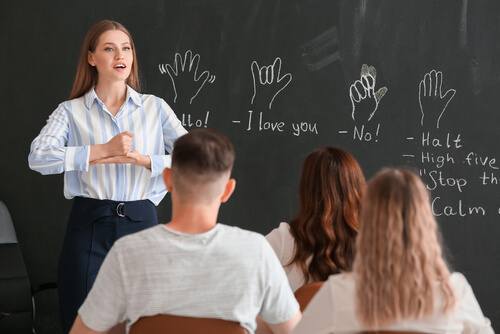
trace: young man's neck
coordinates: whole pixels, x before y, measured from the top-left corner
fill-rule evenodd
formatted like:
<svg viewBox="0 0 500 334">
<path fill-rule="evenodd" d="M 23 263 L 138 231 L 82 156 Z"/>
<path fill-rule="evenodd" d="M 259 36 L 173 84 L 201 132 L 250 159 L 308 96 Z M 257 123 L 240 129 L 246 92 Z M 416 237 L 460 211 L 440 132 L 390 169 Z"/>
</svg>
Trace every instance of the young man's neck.
<svg viewBox="0 0 500 334">
<path fill-rule="evenodd" d="M 172 220 L 165 225 L 170 229 L 187 234 L 199 234 L 207 232 L 214 228 L 217 222 L 217 217 L 220 204 L 212 205 L 188 204 L 181 204 L 173 205 L 172 212 Z"/>
</svg>

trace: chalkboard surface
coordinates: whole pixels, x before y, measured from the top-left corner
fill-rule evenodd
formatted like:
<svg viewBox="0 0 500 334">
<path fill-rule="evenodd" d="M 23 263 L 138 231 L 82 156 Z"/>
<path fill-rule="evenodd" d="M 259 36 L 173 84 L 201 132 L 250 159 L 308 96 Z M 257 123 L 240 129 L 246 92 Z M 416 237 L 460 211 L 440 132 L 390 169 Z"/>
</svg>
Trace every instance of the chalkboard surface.
<svg viewBox="0 0 500 334">
<path fill-rule="evenodd" d="M 390 1 L 347 0 L 171 1 L 23 1 L 1 1 L 0 10 L 2 79 L 0 83 L 1 104 L 0 127 L 2 162 L 0 166 L 0 197 L 10 209 L 33 284 L 54 280 L 60 248 L 72 202 L 63 198 L 63 175 L 43 176 L 28 169 L 27 158 L 30 144 L 57 105 L 68 98 L 74 77 L 80 46 L 87 29 L 100 19 L 107 18 L 122 22 L 134 36 L 145 92 L 162 97 L 169 103 L 187 128 L 208 127 L 220 130 L 231 138 L 238 153 L 234 173 L 237 182 L 236 192 L 220 212 L 219 221 L 267 234 L 282 221 L 288 221 L 297 211 L 297 187 L 303 160 L 315 147 L 333 145 L 346 149 L 358 159 L 368 179 L 384 166 L 410 165 L 421 174 L 432 194 L 432 208 L 440 225 L 452 267 L 467 277 L 486 316 L 490 318 L 496 331 L 500 331 L 500 131 L 500 3 L 496 1 L 443 0 L 439 1 L 394 0 Z M 168 221 L 170 213 L 169 195 L 158 207 L 160 222 Z"/>
</svg>

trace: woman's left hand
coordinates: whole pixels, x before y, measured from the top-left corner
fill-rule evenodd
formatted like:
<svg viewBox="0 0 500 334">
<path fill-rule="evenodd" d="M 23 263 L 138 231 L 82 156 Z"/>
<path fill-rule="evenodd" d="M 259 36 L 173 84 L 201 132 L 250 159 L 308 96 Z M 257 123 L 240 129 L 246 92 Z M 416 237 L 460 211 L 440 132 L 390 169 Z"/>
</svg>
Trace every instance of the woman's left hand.
<svg viewBox="0 0 500 334">
<path fill-rule="evenodd" d="M 115 156 L 107 158 L 102 159 L 98 159 L 90 162 L 90 166 L 101 164 L 133 164 L 147 168 L 151 170 L 151 160 L 149 156 L 143 155 L 137 151 L 133 150 L 128 152 L 124 155 L 120 156 Z"/>
</svg>

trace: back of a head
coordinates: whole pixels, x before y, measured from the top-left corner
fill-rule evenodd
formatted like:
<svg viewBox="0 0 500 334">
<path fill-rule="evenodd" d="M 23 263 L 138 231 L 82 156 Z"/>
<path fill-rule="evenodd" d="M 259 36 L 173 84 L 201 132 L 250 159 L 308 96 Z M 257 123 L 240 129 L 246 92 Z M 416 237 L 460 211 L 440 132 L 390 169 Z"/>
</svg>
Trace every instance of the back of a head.
<svg viewBox="0 0 500 334">
<path fill-rule="evenodd" d="M 442 257 L 437 225 L 431 210 L 428 190 L 417 175 L 405 169 L 384 169 L 370 181 L 362 205 L 360 220 L 360 229 L 357 241 L 357 251 L 354 266 L 357 282 L 357 305 L 358 313 L 366 327 L 385 326 L 390 322 L 410 317 L 418 318 L 434 313 L 434 286 L 437 280 L 441 282 L 441 289 L 447 302 L 445 310 L 451 309 L 454 303 L 454 295 L 449 282 L 450 273 Z"/>
<path fill-rule="evenodd" d="M 334 147 L 322 147 L 312 152 L 306 159 L 303 166 L 299 189 L 300 211 L 290 223 L 291 231 L 295 241 L 295 256 L 291 263 L 297 263 L 302 270 L 307 280 L 310 274 L 314 281 L 326 280 L 328 276 L 345 270 L 350 270 L 354 259 L 354 242 L 358 229 L 358 216 L 362 197 L 366 188 L 366 181 L 359 165 L 352 155 L 345 151 Z M 312 254 L 313 258 L 308 269 L 305 262 Z"/>
<path fill-rule="evenodd" d="M 183 201 L 202 201 L 207 202 L 213 200 L 223 189 L 230 175 L 234 163 L 235 155 L 233 146 L 228 138 L 224 135 L 214 130 L 208 129 L 195 129 L 176 140 L 172 155 L 172 181 L 177 192 Z"/>
</svg>

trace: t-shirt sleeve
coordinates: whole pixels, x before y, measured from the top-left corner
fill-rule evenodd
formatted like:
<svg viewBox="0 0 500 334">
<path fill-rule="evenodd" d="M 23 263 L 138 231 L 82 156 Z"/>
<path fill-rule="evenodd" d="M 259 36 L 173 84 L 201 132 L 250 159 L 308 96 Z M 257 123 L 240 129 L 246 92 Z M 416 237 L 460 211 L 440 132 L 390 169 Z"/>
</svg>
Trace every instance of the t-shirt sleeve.
<svg viewBox="0 0 500 334">
<path fill-rule="evenodd" d="M 126 308 L 125 294 L 120 257 L 120 239 L 114 245 L 106 257 L 100 269 L 95 282 L 85 301 L 78 312 L 86 326 L 96 331 L 105 331 L 116 324 L 124 321 Z"/>
<path fill-rule="evenodd" d="M 282 266 L 273 250 L 267 242 L 263 242 L 263 251 L 265 266 L 266 286 L 261 310 L 259 314 L 264 321 L 271 324 L 277 324 L 282 323 L 290 319 L 297 314 L 300 308 L 291 289 L 287 278 Z"/>
<path fill-rule="evenodd" d="M 302 314 L 302 319 L 292 332 L 292 334 L 313 333 L 321 334 L 324 333 L 330 333 L 334 332 L 334 324 L 335 322 L 333 308 L 333 283 L 326 281 L 311 300 Z"/>
<path fill-rule="evenodd" d="M 489 319 L 484 316 L 477 300 L 470 285 L 462 274 L 458 273 L 453 273 L 452 278 L 457 283 L 453 284 L 457 287 L 456 293 L 457 292 L 460 305 L 458 306 L 462 308 L 462 313 L 464 317 L 464 329 L 463 334 L 494 334 L 494 332 Z"/>
</svg>

